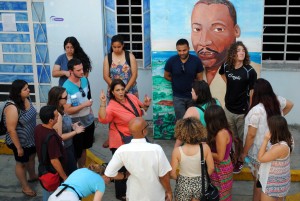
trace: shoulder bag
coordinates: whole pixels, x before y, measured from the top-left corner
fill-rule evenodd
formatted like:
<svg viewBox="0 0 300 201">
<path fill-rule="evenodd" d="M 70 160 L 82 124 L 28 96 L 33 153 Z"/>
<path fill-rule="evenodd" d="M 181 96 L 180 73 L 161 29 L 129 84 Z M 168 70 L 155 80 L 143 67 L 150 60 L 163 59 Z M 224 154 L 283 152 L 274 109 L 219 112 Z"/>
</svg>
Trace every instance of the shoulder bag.
<svg viewBox="0 0 300 201">
<path fill-rule="evenodd" d="M 47 165 L 46 162 L 47 158 L 49 157 L 48 154 L 48 143 L 51 137 L 55 135 L 56 134 L 50 133 L 49 133 L 46 138 L 42 145 L 42 156 L 40 161 L 39 162 L 38 170 L 39 178 L 41 185 L 46 191 L 51 192 L 55 191 L 59 186 L 61 182 L 60 181 L 60 177 L 56 170 L 55 170 L 51 164 Z"/>
<path fill-rule="evenodd" d="M 203 148 L 202 144 L 200 144 L 201 160 L 201 169 L 202 179 L 201 177 L 202 183 L 202 190 L 201 201 L 219 201 L 219 193 L 217 187 L 216 187 L 211 183 L 210 178 L 207 171 L 207 167 L 205 159 L 204 160 Z M 205 183 L 209 184 L 208 185 L 207 188 L 205 188 Z M 208 182 L 205 182 L 206 181 Z"/>
</svg>

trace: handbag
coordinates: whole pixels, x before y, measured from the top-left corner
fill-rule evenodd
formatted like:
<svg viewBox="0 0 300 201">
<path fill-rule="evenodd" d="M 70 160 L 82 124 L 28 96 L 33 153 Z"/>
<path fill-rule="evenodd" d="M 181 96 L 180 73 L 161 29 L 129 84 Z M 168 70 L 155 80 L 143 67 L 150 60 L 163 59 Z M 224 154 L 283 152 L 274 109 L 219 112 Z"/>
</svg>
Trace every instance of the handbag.
<svg viewBox="0 0 300 201">
<path fill-rule="evenodd" d="M 118 129 L 116 124 L 114 123 L 115 126 L 120 135 L 122 140 L 124 144 L 126 144 L 130 143 L 133 138 L 133 136 L 126 136 Z"/>
<path fill-rule="evenodd" d="M 46 191 L 51 192 L 55 191 L 60 185 L 61 181 L 60 182 L 60 177 L 56 170 L 55 170 L 51 164 L 46 164 L 46 160 L 48 157 L 47 146 L 48 148 L 48 142 L 52 136 L 56 135 L 52 133 L 49 133 L 44 141 L 42 145 L 42 152 L 41 159 L 39 162 L 38 170 L 39 180 L 41 184 L 41 185 Z"/>
<path fill-rule="evenodd" d="M 202 183 L 202 195 L 200 200 L 203 201 L 218 201 L 220 200 L 219 195 L 218 189 L 211 183 L 210 178 L 207 171 L 207 166 L 205 161 L 203 152 L 203 148 L 202 144 L 200 144 L 201 160 L 201 165 Z M 208 185 L 206 190 L 205 185 L 205 180 L 206 180 Z M 204 179 L 205 178 L 207 179 Z"/>
</svg>

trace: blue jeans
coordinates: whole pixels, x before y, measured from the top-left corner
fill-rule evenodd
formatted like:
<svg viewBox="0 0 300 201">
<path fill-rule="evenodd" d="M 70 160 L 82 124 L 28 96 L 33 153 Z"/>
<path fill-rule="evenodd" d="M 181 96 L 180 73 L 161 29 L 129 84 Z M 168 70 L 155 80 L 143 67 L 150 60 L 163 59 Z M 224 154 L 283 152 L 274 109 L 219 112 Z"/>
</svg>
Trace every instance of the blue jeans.
<svg viewBox="0 0 300 201">
<path fill-rule="evenodd" d="M 48 201 L 48 199 L 53 192 L 49 192 L 44 189 L 43 190 L 42 194 L 43 200 L 44 201 Z"/>
<path fill-rule="evenodd" d="M 182 119 L 187 109 L 191 106 L 192 106 L 193 102 L 191 98 L 182 98 L 173 96 L 173 104 L 175 112 L 176 120 Z"/>
</svg>

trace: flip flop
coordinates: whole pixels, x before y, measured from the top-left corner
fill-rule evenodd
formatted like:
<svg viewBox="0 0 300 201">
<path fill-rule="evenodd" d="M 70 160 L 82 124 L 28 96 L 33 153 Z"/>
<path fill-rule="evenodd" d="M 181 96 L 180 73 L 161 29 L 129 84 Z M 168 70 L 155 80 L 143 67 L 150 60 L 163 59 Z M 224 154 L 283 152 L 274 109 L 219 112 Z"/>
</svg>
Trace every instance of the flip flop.
<svg viewBox="0 0 300 201">
<path fill-rule="evenodd" d="M 35 179 L 30 179 L 26 182 L 30 183 L 33 183 L 38 181 L 40 179 L 37 178 L 33 178 Z"/>
<path fill-rule="evenodd" d="M 37 196 L 36 192 L 32 190 L 33 191 L 26 191 L 22 190 L 22 193 L 27 196 L 32 197 L 36 197 Z"/>
</svg>

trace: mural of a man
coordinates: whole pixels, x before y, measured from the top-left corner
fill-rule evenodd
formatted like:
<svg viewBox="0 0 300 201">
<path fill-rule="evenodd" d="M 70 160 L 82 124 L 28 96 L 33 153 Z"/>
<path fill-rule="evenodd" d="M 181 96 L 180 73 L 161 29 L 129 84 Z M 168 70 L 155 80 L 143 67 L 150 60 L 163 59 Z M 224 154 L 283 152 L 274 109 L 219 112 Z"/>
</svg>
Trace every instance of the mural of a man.
<svg viewBox="0 0 300 201">
<path fill-rule="evenodd" d="M 191 37 L 193 48 L 201 60 L 205 68 L 205 72 L 203 76 L 207 81 L 210 86 L 213 96 L 219 99 L 219 100 L 224 106 L 225 84 L 218 72 L 219 68 L 224 62 L 226 57 L 227 51 L 231 44 L 235 42 L 240 35 L 241 31 L 237 23 L 236 11 L 232 3 L 227 0 L 199 0 L 194 6 L 191 17 Z"/>
</svg>

